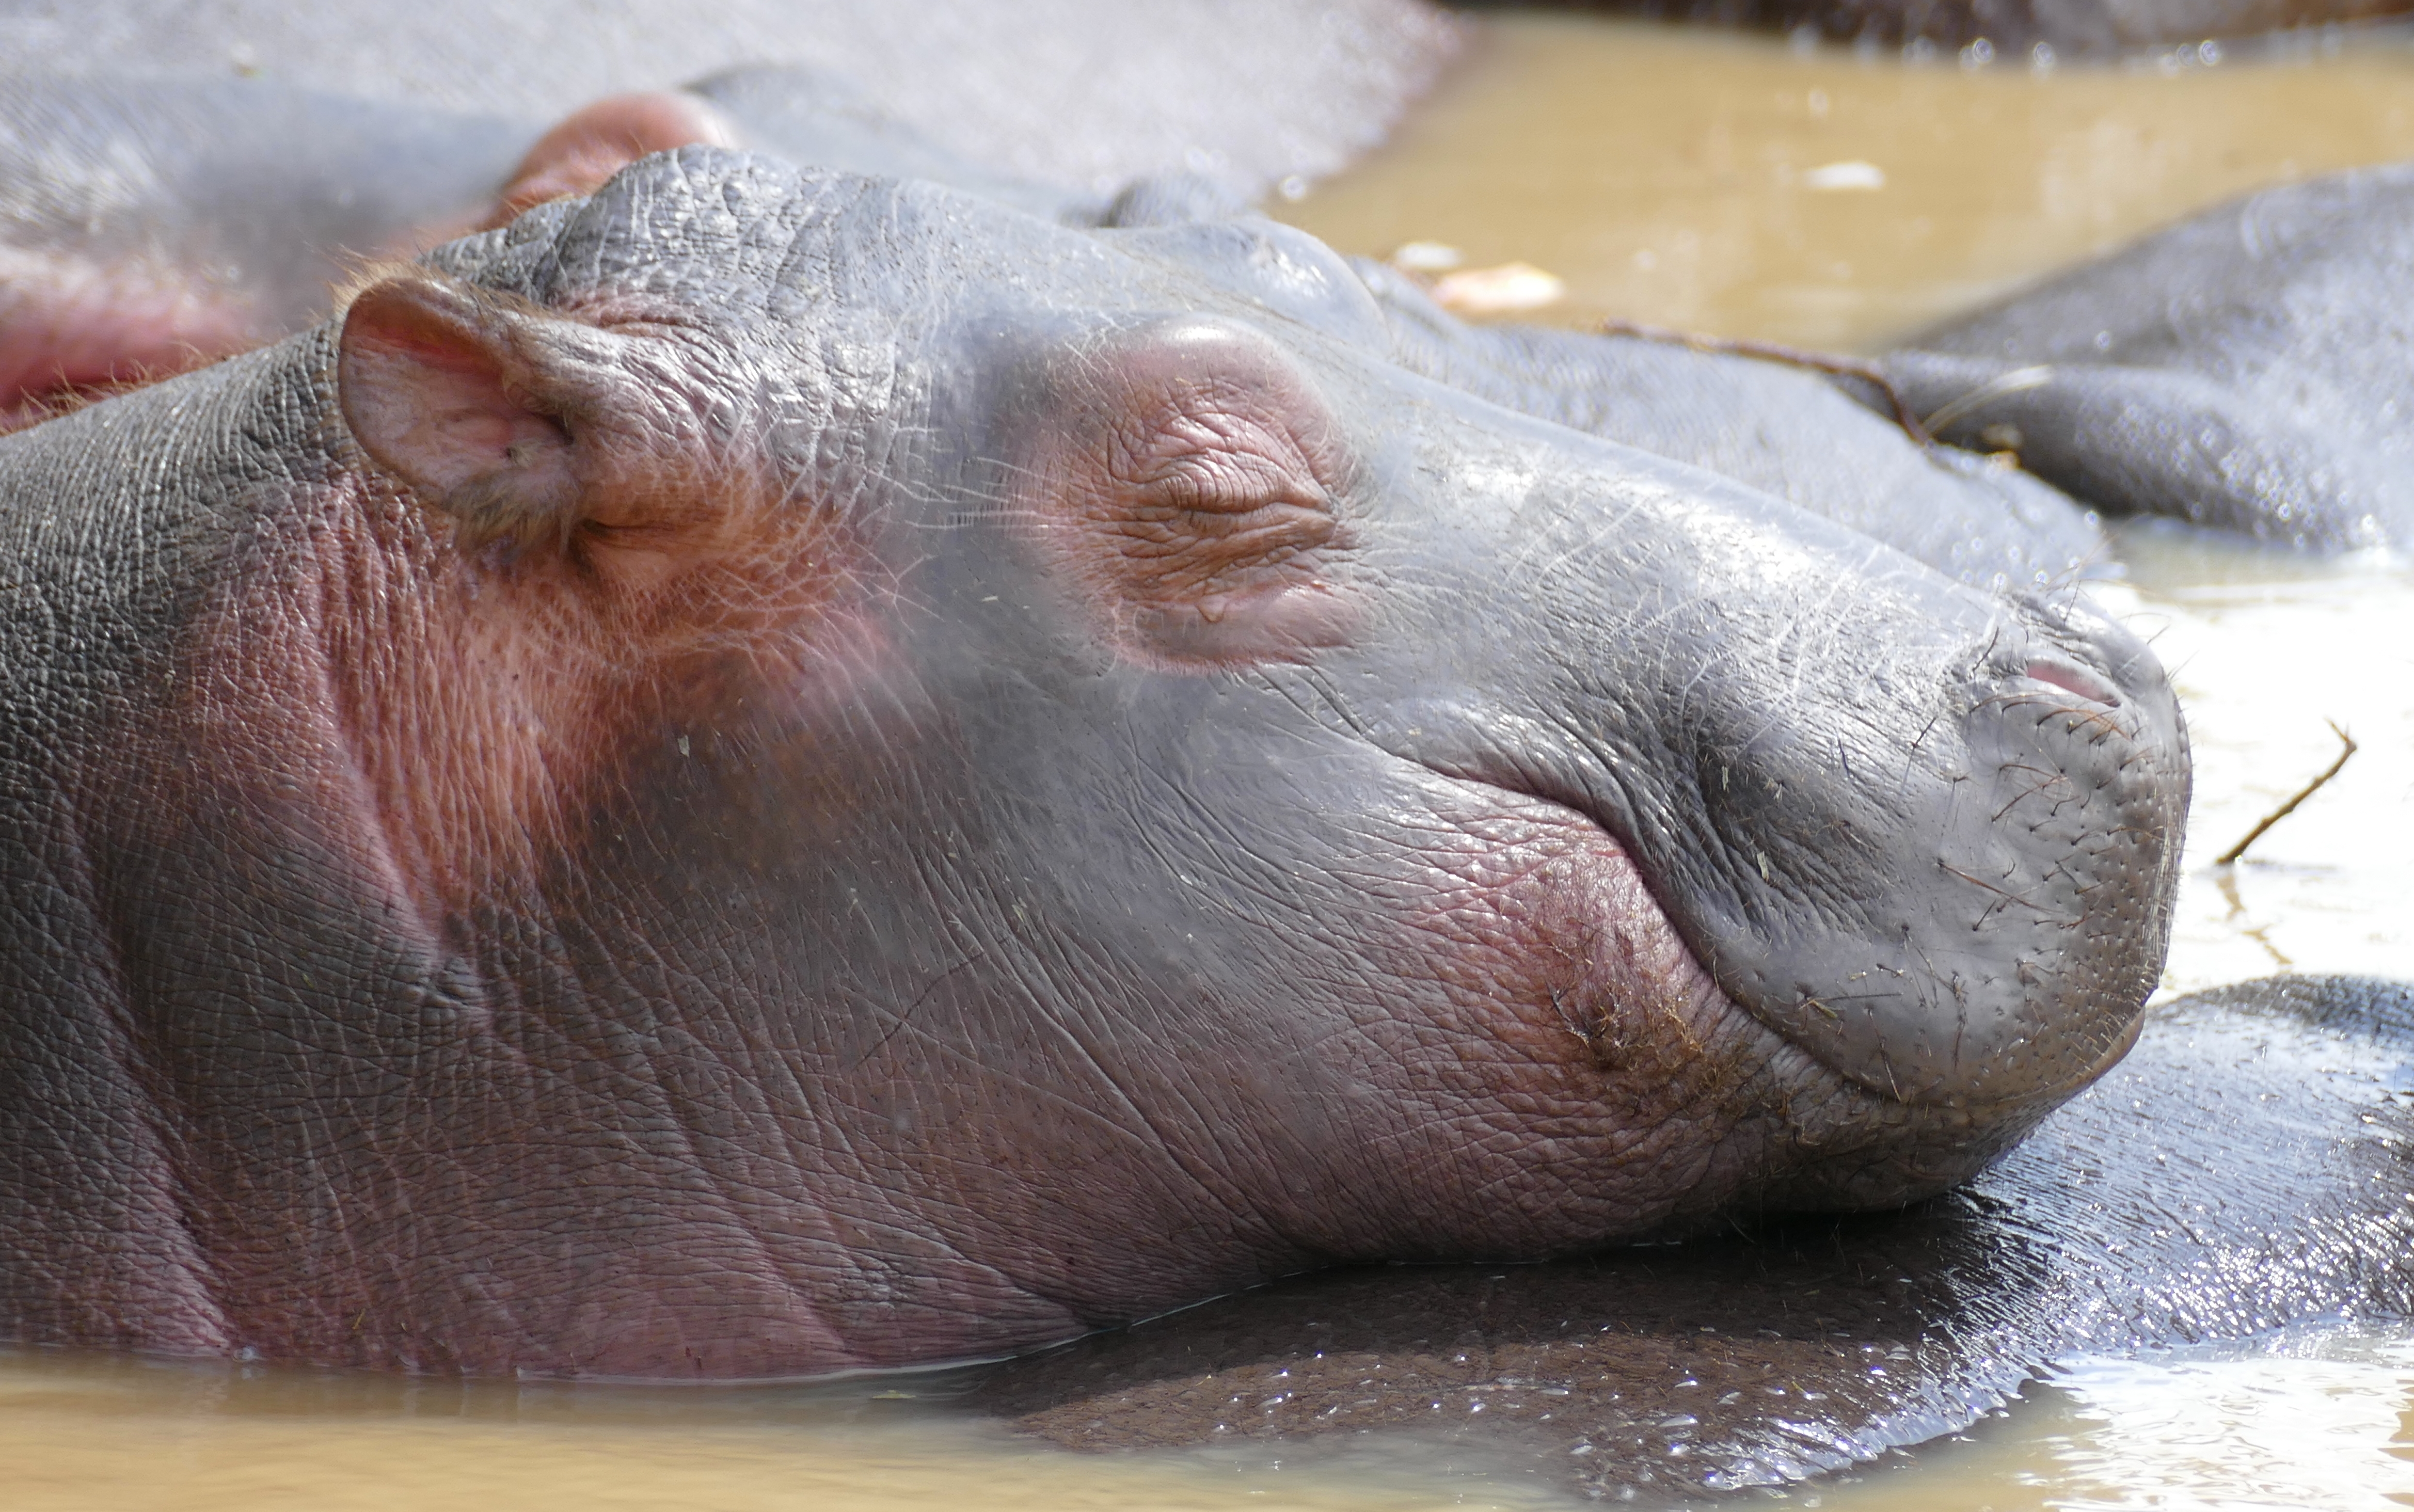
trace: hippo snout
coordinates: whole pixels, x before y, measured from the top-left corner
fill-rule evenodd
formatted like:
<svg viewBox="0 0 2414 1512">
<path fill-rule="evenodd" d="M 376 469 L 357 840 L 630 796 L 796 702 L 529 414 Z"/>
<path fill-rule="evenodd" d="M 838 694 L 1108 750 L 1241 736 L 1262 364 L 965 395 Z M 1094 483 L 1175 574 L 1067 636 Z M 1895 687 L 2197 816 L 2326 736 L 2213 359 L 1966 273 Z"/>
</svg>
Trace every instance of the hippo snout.
<svg viewBox="0 0 2414 1512">
<path fill-rule="evenodd" d="M 2016 600 L 1950 582 L 1890 550 L 1724 482 L 1539 435 L 1516 461 L 1457 469 L 1456 529 L 1398 575 L 1496 576 L 1522 592 L 1453 627 L 1442 653 L 1427 639 L 1390 676 L 1420 690 L 1368 724 L 1392 749 L 1450 774 L 1526 793 L 1582 813 L 1629 858 L 1658 909 L 1736 1015 L 1798 1051 L 1870 1109 L 1856 1119 L 1964 1131 L 1952 1160 L 1904 1159 L 1900 1181 L 1869 1186 L 1884 1201 L 1950 1183 L 2082 1086 L 2124 1047 L 2161 970 L 2190 780 L 2185 732 L 2163 670 L 2144 644 L 2074 592 Z M 1517 486 L 1482 498 L 1495 478 Z"/>
<path fill-rule="evenodd" d="M 2077 597 L 2011 604 L 1960 668 L 1942 676 L 1936 721 L 1904 741 L 1898 825 L 1873 833 L 1829 806 L 1827 852 L 1854 856 L 1840 887 L 1823 897 L 1819 878 L 1770 879 L 1778 902 L 1753 928 L 1706 941 L 1714 973 L 1735 1001 L 1845 1078 L 1897 1102 L 1965 1105 L 2056 1101 L 2083 1085 L 2126 1048 L 2159 970 L 2190 778 L 2183 722 L 2159 661 L 2137 636 Z M 1802 814 L 1756 783 L 1721 819 L 1730 833 L 1810 842 Z M 1932 745 L 1949 756 L 1923 764 L 1919 753 Z M 1887 783 L 1882 769 L 1861 792 Z"/>
</svg>

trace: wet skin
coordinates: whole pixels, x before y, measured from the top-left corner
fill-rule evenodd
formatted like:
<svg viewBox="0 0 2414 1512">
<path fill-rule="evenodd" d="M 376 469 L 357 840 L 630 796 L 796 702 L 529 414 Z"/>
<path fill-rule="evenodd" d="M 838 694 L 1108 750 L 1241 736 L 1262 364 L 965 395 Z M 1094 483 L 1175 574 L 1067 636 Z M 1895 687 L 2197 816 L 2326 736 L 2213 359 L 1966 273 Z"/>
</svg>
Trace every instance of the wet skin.
<svg viewBox="0 0 2414 1512">
<path fill-rule="evenodd" d="M 180 80 L 95 74 L 0 76 L 0 429 L 34 422 L 97 391 L 173 375 L 276 340 L 323 319 L 358 269 L 378 257 L 409 256 L 471 230 L 500 224 L 542 200 L 586 193 L 645 154 L 693 144 L 750 147 L 846 171 L 933 180 L 1078 225 L 1127 216 L 1132 198 L 999 173 L 936 146 L 910 126 L 873 108 L 842 79 L 794 67 L 753 67 L 716 74 L 687 90 L 631 93 L 592 102 L 552 125 L 329 95 L 264 81 Z M 1234 203 L 1232 187 L 1175 173 L 1136 191 L 1210 207 Z"/>
<path fill-rule="evenodd" d="M 1922 412 L 1937 416 L 1945 438 L 1967 446 L 2016 452 L 2023 467 L 2105 512 L 2164 515 L 2316 552 L 2414 546 L 2414 448 L 2406 421 L 2414 414 L 2414 326 L 2403 294 L 2414 274 L 2414 165 L 2350 171 L 2245 197 L 1925 334 L 1885 358 L 1885 367 Z"/>
<path fill-rule="evenodd" d="M 1274 123 L 1326 165 L 1368 141 L 1450 49 L 1432 16 L 1396 6 L 1368 22 L 1385 40 L 1362 66 L 1321 60 L 1316 87 L 1277 109 L 1229 88 L 1192 100 L 1213 69 L 1137 52 L 1062 121 L 1047 149 L 1006 129 L 992 76 L 1014 60 L 957 44 L 923 71 L 960 79 L 954 97 L 920 99 L 869 46 L 878 20 L 851 12 L 834 33 L 860 77 L 825 67 L 738 67 L 679 90 L 593 100 L 549 127 L 403 103 L 375 103 L 270 82 L 22 75 L 0 98 L 0 425 L 28 423 L 84 393 L 188 368 L 302 328 L 367 254 L 411 251 L 555 195 L 584 193 L 644 153 L 692 143 L 747 146 L 815 166 L 941 182 L 1075 224 L 1137 225 L 1221 219 L 1270 184 L 1274 158 L 1251 136 Z M 2414 524 L 2399 478 L 2407 333 L 2389 314 L 2405 273 L 2402 172 L 2383 170 L 2272 193 L 2211 214 L 1988 313 L 1941 328 L 1886 360 L 1899 393 L 1962 451 L 1938 451 L 1856 408 L 1873 397 L 1861 383 L 1652 342 L 1460 325 L 1396 274 L 1363 270 L 1387 309 L 1402 365 L 1520 410 L 1717 471 L 1861 530 L 1975 586 L 2053 587 L 2103 566 L 2109 554 L 2095 515 L 2159 513 L 2322 552 L 2406 541 Z M 442 39 L 405 29 L 383 75 L 296 33 L 283 70 L 366 93 L 409 92 L 394 70 L 443 52 Z M 1110 147 L 1139 131 L 1122 87 L 1142 78 L 1189 103 L 1168 111 L 1197 141 L 1150 156 Z M 560 94 L 558 60 L 494 96 L 531 102 Z M 1295 53 L 1279 28 L 1250 36 L 1259 74 Z M 741 19 L 722 18 L 724 49 L 767 46 Z M 1080 175 L 1092 159 L 1147 170 L 1137 179 Z M 2227 11 L 2185 14 L 2211 31 L 2262 14 Z M 213 37 L 207 7 L 176 22 Z"/>
<path fill-rule="evenodd" d="M 1290 1466 L 1396 1431 L 1445 1438 L 1453 1466 L 1645 1503 L 1811 1476 L 1969 1427 L 2034 1380 L 2084 1357 L 2254 1341 L 2295 1326 L 2340 1328 L 2414 1318 L 2407 1153 L 2414 1146 L 2414 987 L 2367 979 L 2276 978 L 2203 993 L 2153 1010 L 2134 1053 L 2001 1164 L 1960 1191 L 1900 1213 L 1763 1225 L 1750 1232 L 1534 1267 L 1398 1267 L 1330 1273 L 1237 1296 L 964 1379 L 899 1385 L 1006 1417 L 1023 1430 L 1081 1449 L 1262 1445 Z"/>
<path fill-rule="evenodd" d="M 958 193 L 691 147 L 379 279 L 325 328 L 0 440 L 10 574 L 0 1112 L 0 1316 L 10 1338 L 446 1370 L 730 1377 L 910 1363 L 1028 1346 L 1321 1263 L 1556 1253 L 1796 1209 L 1891 1207 L 1966 1179 L 2122 1053 L 2160 964 L 2188 770 L 2176 708 L 2149 652 L 2079 600 L 1997 597 L 1738 483 L 1497 407 L 1402 367 L 1384 304 L 1320 245 L 1264 223 L 1080 231 Z"/>
<path fill-rule="evenodd" d="M 2110 58 L 2179 44 L 2191 51 L 2209 40 L 2248 38 L 2259 34 L 2392 19 L 2411 9 L 2406 0 L 1561 0 L 1569 7 L 1721 25 L 1771 29 L 1832 42 L 1960 49 L 1985 42 L 1985 62 L 1998 59 L 2014 66 L 2077 58 Z"/>
<path fill-rule="evenodd" d="M 1215 5 L 1059 0 L 1012 9 L 951 0 L 902 7 L 856 0 L 704 0 L 672 9 L 624 0 L 524 0 L 500 21 L 484 0 L 428 0 L 408 7 L 174 0 L 95 0 L 62 17 L 0 8 L 0 428 L 27 422 L 83 392 L 173 373 L 291 334 L 326 316 L 332 292 L 364 259 L 412 254 L 546 197 L 587 192 L 635 156 L 691 143 L 761 148 L 822 167 L 948 181 L 1021 204 L 1078 207 L 1093 220 L 1126 184 L 1175 174 L 1205 177 L 1228 204 L 1261 196 L 1289 174 L 1327 174 L 1377 141 L 1458 51 L 1462 29 L 1421 0 L 1341 0 L 1307 9 L 1274 0 Z M 675 91 L 700 80 L 711 104 Z"/>
</svg>

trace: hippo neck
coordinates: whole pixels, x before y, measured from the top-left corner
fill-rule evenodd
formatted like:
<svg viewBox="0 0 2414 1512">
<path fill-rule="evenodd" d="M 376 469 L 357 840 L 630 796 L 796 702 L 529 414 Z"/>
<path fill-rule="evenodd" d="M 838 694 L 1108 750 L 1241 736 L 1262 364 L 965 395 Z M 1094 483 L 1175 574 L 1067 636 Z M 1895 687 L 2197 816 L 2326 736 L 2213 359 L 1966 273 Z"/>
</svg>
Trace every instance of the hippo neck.
<svg viewBox="0 0 2414 1512">
<path fill-rule="evenodd" d="M 0 1185 L 0 1336 L 435 1369 L 772 1373 L 856 1364 L 790 1276 L 815 1259 L 809 1244 L 776 1265 L 728 1261 L 762 1250 L 740 1215 L 699 1194 L 710 1183 L 660 1098 L 631 1091 L 659 1045 L 600 1058 L 581 971 L 560 962 L 532 862 L 558 815 L 447 793 L 445 762 L 518 761 L 562 719 L 535 696 L 499 697 L 523 666 L 481 638 L 478 592 L 412 504 L 345 469 L 320 384 L 327 344 L 307 336 L 0 441 L 11 572 L 8 663 L 37 677 L 87 683 L 69 725 L 12 699 L 5 749 L 14 853 L 56 858 L 38 889 L 15 886 L 0 920 L 14 996 L 55 1010 L 0 1018 L 0 1138 L 20 1176 Z M 676 1300 L 701 1286 L 723 1292 L 744 1326 L 696 1331 Z M 652 1225 L 560 1239 L 562 1201 Z M 174 457 L 183 489 L 162 489 L 144 455 Z M 411 740 L 433 751 L 434 773 L 412 769 Z M 499 832 L 481 851 L 463 837 L 479 824 Z M 499 956 L 527 974 L 505 988 Z"/>
</svg>

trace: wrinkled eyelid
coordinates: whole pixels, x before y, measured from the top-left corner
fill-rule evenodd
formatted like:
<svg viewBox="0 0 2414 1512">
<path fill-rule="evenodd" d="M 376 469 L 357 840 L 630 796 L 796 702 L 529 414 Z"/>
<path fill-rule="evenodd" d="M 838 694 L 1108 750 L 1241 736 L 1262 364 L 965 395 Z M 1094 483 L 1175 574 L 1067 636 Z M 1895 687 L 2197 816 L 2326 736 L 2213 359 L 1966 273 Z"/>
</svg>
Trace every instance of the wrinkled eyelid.
<svg viewBox="0 0 2414 1512">
<path fill-rule="evenodd" d="M 1277 503 L 1316 510 L 1330 509 L 1331 493 L 1304 463 L 1290 467 L 1252 453 L 1193 454 L 1166 460 L 1141 485 L 1184 508 L 1228 513 L 1244 513 Z"/>
</svg>

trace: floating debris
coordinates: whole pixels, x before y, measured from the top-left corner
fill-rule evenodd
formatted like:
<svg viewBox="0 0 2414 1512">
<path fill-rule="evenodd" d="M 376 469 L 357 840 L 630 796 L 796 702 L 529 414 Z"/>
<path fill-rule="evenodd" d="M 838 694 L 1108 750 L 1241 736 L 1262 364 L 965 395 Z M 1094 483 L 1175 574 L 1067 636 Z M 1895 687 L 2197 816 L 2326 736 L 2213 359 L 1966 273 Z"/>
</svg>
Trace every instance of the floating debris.
<svg viewBox="0 0 2414 1512">
<path fill-rule="evenodd" d="M 1420 240 L 1408 242 L 1395 248 L 1387 259 L 1393 266 L 1413 274 L 1433 274 L 1446 273 L 1461 267 L 1466 256 L 1460 249 L 1439 242 Z"/>
<path fill-rule="evenodd" d="M 1448 273 L 1431 286 L 1434 299 L 1457 314 L 1476 316 L 1524 312 L 1544 307 L 1564 298 L 1567 285 L 1559 277 L 1526 262 L 1514 261 L 1496 266 Z"/>
<path fill-rule="evenodd" d="M 1878 166 L 1866 160 L 1853 159 L 1828 163 L 1810 170 L 1803 175 L 1802 184 L 1807 189 L 1821 192 L 1882 190 L 1886 185 L 1886 175 Z"/>
<path fill-rule="evenodd" d="M 2265 817 L 2239 841 L 2217 857 L 2214 864 L 2219 867 L 2233 866 L 2260 837 L 2338 775 L 2359 748 L 2348 733 L 2334 721 L 2327 721 L 2342 744 L 2342 749 L 2332 763 L 2278 808 Z"/>
</svg>

